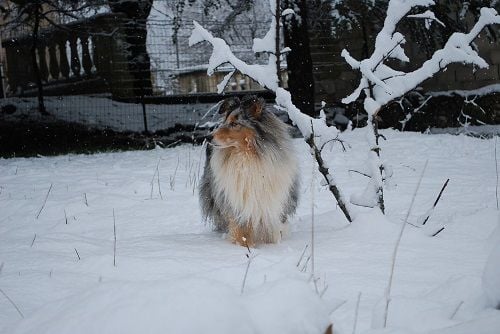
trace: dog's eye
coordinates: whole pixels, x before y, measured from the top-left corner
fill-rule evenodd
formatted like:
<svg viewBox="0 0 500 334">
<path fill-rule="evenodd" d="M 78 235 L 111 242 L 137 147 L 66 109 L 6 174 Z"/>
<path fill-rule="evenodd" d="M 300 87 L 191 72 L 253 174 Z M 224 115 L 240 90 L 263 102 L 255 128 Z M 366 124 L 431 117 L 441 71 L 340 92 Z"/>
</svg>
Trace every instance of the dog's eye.
<svg viewBox="0 0 500 334">
<path fill-rule="evenodd" d="M 230 122 L 228 126 L 231 128 L 238 127 L 236 126 L 240 125 L 235 122 Z"/>
</svg>

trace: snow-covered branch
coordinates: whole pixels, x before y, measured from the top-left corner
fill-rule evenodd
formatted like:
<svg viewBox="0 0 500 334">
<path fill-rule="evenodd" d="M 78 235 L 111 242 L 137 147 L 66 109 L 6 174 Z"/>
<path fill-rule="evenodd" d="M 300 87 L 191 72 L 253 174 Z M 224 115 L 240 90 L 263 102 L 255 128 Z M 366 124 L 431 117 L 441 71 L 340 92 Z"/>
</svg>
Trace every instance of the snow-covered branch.
<svg viewBox="0 0 500 334">
<path fill-rule="evenodd" d="M 435 16 L 434 12 L 427 10 L 426 12 L 418 14 L 410 15 L 406 16 L 409 18 L 424 19 L 425 21 L 425 25 L 426 29 L 430 29 L 431 23 L 434 21 L 441 25 L 441 26 L 445 27 L 445 24 L 441 21 Z"/>
<path fill-rule="evenodd" d="M 494 8 L 482 8 L 480 18 L 469 33 L 457 33 L 452 34 L 443 48 L 435 52 L 431 58 L 423 63 L 421 67 L 411 72 L 405 72 L 397 71 L 386 65 L 384 61 L 390 58 L 394 58 L 404 61 L 409 61 L 401 46 L 405 40 L 403 35 L 395 31 L 397 25 L 409 12 L 414 6 L 431 6 L 435 1 L 421 0 L 406 1 L 402 0 L 390 0 L 387 16 L 384 27 L 376 38 L 375 49 L 371 57 L 361 61 L 357 61 L 344 49 L 342 55 L 346 61 L 353 69 L 360 70 L 363 76 L 355 92 L 343 100 L 344 103 L 351 103 L 359 97 L 362 91 L 372 87 L 373 95 L 366 94 L 365 107 L 367 112 L 373 114 L 389 102 L 402 96 L 416 87 L 424 81 L 432 77 L 451 63 L 465 63 L 474 65 L 480 68 L 487 68 L 488 64 L 471 46 L 472 42 L 487 25 L 500 24 L 500 17 Z M 429 9 L 423 16 L 430 18 L 432 13 Z"/>
<path fill-rule="evenodd" d="M 268 52 L 269 56 L 268 63 L 263 65 L 259 64 L 248 64 L 235 56 L 228 45 L 223 39 L 215 37 L 198 23 L 194 20 L 194 28 L 192 34 L 189 39 L 189 45 L 192 46 L 198 43 L 205 41 L 209 42 L 213 47 L 213 51 L 210 58 L 207 71 L 208 75 L 212 75 L 218 67 L 224 64 L 229 64 L 236 70 L 258 82 L 262 86 L 272 91 L 276 94 L 276 104 L 287 112 L 289 117 L 297 126 L 305 138 L 311 136 L 311 122 L 312 122 L 318 146 L 338 136 L 339 132 L 335 127 L 329 127 L 323 119 L 316 119 L 304 114 L 293 104 L 290 92 L 283 88 L 279 87 L 275 64 L 276 59 L 273 53 L 275 49 L 274 45 L 275 41 L 275 21 L 273 20 L 270 28 L 264 38 L 260 39 L 254 39 L 254 44 L 252 49 L 256 52 Z M 229 74 L 218 86 L 218 94 L 222 93 L 230 77 Z"/>
<path fill-rule="evenodd" d="M 235 56 L 228 45 L 223 39 L 215 37 L 197 22 L 193 20 L 194 26 L 192 34 L 189 39 L 189 45 L 192 46 L 198 43 L 205 41 L 209 42 L 213 47 L 213 51 L 209 60 L 207 72 L 209 76 L 213 75 L 216 69 L 220 66 L 227 63 L 231 64 L 235 69 L 257 81 L 260 85 L 273 91 L 275 91 L 278 87 L 278 81 L 276 73 L 274 70 L 274 65 L 271 61 L 265 65 L 252 64 L 250 65 L 241 60 Z M 219 94 L 223 91 L 219 89 Z"/>
</svg>

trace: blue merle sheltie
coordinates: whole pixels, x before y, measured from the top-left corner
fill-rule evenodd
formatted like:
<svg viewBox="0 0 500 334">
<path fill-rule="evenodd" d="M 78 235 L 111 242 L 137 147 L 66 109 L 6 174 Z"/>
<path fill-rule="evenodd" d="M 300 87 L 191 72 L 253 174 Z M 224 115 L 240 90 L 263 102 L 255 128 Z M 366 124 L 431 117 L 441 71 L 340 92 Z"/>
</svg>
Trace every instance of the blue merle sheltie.
<svg viewBox="0 0 500 334">
<path fill-rule="evenodd" d="M 299 187 L 298 167 L 288 126 L 267 108 L 263 99 L 255 96 L 246 96 L 242 99 L 230 98 L 223 101 L 218 112 L 223 116 L 222 122 L 212 133 L 206 152 L 206 161 L 200 187 L 200 201 L 204 218 L 212 222 L 216 230 L 228 233 L 231 241 L 247 247 L 262 243 L 275 243 L 280 241 L 283 233 L 287 231 L 287 218 L 296 211 Z"/>
</svg>

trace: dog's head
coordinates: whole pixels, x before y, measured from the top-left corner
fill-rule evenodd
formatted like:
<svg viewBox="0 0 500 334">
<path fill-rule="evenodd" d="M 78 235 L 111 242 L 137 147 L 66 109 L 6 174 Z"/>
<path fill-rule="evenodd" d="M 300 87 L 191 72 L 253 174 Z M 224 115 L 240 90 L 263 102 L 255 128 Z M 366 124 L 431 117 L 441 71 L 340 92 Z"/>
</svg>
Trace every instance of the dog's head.
<svg viewBox="0 0 500 334">
<path fill-rule="evenodd" d="M 253 95 L 243 97 L 241 100 L 235 97 L 224 100 L 220 106 L 219 113 L 223 115 L 223 122 L 212 134 L 213 138 L 212 142 L 215 147 L 222 148 L 233 148 L 244 151 L 255 152 L 255 147 L 258 125 L 261 120 L 262 116 L 265 111 L 265 102 L 263 99 Z"/>
</svg>

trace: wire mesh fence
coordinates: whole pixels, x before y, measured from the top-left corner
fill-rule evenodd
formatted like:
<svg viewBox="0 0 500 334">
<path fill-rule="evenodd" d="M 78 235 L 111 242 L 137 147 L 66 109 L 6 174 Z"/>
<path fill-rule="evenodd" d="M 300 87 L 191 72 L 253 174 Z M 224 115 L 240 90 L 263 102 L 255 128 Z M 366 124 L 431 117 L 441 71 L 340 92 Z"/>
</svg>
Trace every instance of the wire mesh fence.
<svg viewBox="0 0 500 334">
<path fill-rule="evenodd" d="M 217 92 L 217 84 L 233 69 L 222 65 L 211 77 L 207 76 L 207 66 L 211 53 L 211 47 L 203 43 L 193 46 L 188 43 L 195 19 L 215 35 L 225 39 L 237 57 L 249 63 L 267 63 L 267 55 L 254 53 L 251 49 L 254 38 L 263 37 L 269 28 L 269 15 L 265 10 L 249 11 L 229 23 L 207 15 L 199 8 L 190 8 L 178 20 L 169 9 L 173 2 L 162 0 L 156 0 L 148 18 L 132 18 L 121 12 L 116 13 L 107 8 L 78 19 L 56 21 L 57 17 L 50 18 L 56 23 L 42 25 L 36 35 L 32 23 L 0 26 L 0 122 L 3 129 L 9 129 L 21 122 L 40 125 L 61 122 L 80 125 L 88 128 L 126 133 L 188 131 L 191 137 L 196 135 L 193 131 L 213 124 L 214 105 L 223 98 Z M 309 35 L 314 78 L 315 102 L 326 101 L 330 107 L 331 123 L 352 121 L 355 126 L 361 126 L 362 108 L 338 105 L 340 100 L 352 92 L 359 82 L 359 78 L 340 56 L 342 49 L 346 47 L 355 58 L 362 59 L 369 39 L 356 29 L 341 36 L 334 36 L 331 19 L 313 17 L 308 31 Z M 450 67 L 435 80 L 429 81 L 424 88 L 428 91 L 447 91 L 453 89 L 470 89 L 498 83 L 500 75 L 500 60 L 497 47 L 486 47 L 482 50 L 491 64 L 489 71 L 472 72 L 470 68 Z M 422 130 L 431 125 L 456 126 L 459 113 L 472 104 L 460 100 L 453 104 L 454 115 L 449 115 L 450 101 L 439 102 L 435 97 L 427 105 L 433 114 L 411 129 Z M 272 95 L 246 76 L 234 73 L 225 90 L 226 95 L 257 93 L 271 99 Z M 398 126 L 408 113 L 420 106 L 407 97 L 405 106 L 401 103 L 386 113 L 384 126 Z M 489 117 L 475 117 L 486 123 L 499 123 L 498 96 L 486 101 L 479 111 Z M 282 63 L 282 79 L 286 87 L 288 77 L 286 64 Z M 416 46 L 408 52 L 411 59 L 421 51 Z M 47 113 L 41 113 L 41 100 Z"/>
<path fill-rule="evenodd" d="M 216 86 L 232 68 L 222 66 L 212 77 L 208 77 L 206 71 L 211 50 L 208 45 L 189 46 L 188 41 L 193 25 L 192 21 L 176 23 L 160 12 L 153 12 L 147 20 L 132 20 L 122 15 L 110 13 L 100 14 L 59 26 L 49 26 L 41 29 L 36 41 L 33 40 L 33 27 L 26 25 L 17 26 L 13 29 L 1 29 L 2 92 L 6 98 L 2 99 L 2 121 L 28 120 L 39 122 L 50 122 L 55 120 L 78 123 L 95 128 L 137 132 L 147 131 L 152 132 L 181 126 L 192 127 L 211 121 L 210 112 L 215 103 L 222 98 L 216 93 Z M 225 32 L 224 38 L 230 41 L 235 55 L 246 61 L 255 63 L 266 61 L 266 55 L 256 55 L 251 51 L 252 39 L 264 35 L 268 28 L 268 22 L 263 21 L 250 23 L 235 21 L 236 28 Z M 242 94 L 248 92 L 262 92 L 263 88 L 247 77 L 235 74 L 226 88 L 226 94 Z M 204 21 L 204 25 L 216 32 L 225 31 L 219 21 Z M 38 112 L 39 100 L 38 95 L 42 96 L 48 116 Z M 36 59 L 37 72 L 32 59 Z M 41 90 L 36 81 L 41 81 Z"/>
</svg>

